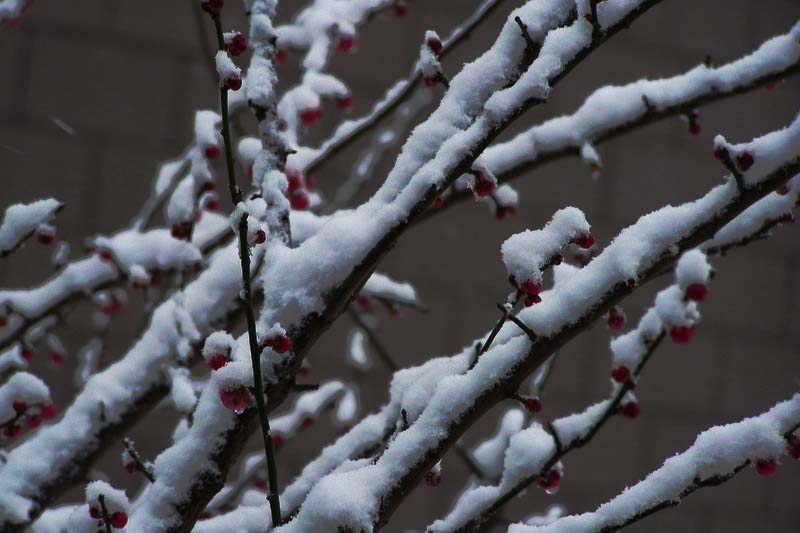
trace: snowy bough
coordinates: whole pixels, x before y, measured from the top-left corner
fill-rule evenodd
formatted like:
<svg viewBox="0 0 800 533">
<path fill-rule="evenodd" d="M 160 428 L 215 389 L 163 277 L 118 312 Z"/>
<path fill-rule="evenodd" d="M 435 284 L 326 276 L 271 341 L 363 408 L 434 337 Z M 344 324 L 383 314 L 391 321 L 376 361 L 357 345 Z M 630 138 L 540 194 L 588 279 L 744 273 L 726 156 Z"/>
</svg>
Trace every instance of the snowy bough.
<svg viewBox="0 0 800 533">
<path fill-rule="evenodd" d="M 720 132 L 707 153 L 719 161 L 720 183 L 696 200 L 646 213 L 607 243 L 597 242 L 585 214 L 571 205 L 556 211 L 545 225 L 509 236 L 498 250 L 508 273 L 508 296 L 498 305 L 499 318 L 458 353 L 409 368 L 392 357 L 373 326 L 384 313 L 426 311 L 413 285 L 378 272 L 382 259 L 411 227 L 429 218 L 447 216 L 447 206 L 469 199 L 486 204 L 498 220 L 515 214 L 519 194 L 507 183 L 548 161 L 578 155 L 601 180 L 601 143 L 663 118 L 685 117 L 690 134 L 700 133 L 699 106 L 776 83 L 800 68 L 800 23 L 745 56 L 718 67 L 707 63 L 673 77 L 597 89 L 576 112 L 533 125 L 507 142 L 496 140 L 530 108 L 545 105 L 556 85 L 604 43 L 662 3 L 657 0 L 528 0 L 511 12 L 491 47 L 457 72 L 446 72 L 441 61 L 503 2 L 484 0 L 447 38 L 430 29 L 408 44 L 421 50 L 408 78 L 393 85 L 365 116 L 345 120 L 317 147 L 305 141 L 328 100 L 347 113 L 354 101 L 346 82 L 326 71 L 330 55 L 355 53 L 359 29 L 376 15 L 402 15 L 410 6 L 403 0 L 312 0 L 284 25 L 274 25 L 277 0 L 245 0 L 249 28 L 227 28 L 224 0 L 201 0 L 195 7 L 216 36 L 217 51 L 208 60 L 215 73 L 219 108 L 195 112 L 193 141 L 180 156 L 159 167 L 148 201 L 127 228 L 91 239 L 88 255 L 74 259 L 56 234 L 60 202 L 49 198 L 7 207 L 0 229 L 0 260 L 8 262 L 29 239 L 54 248 L 55 275 L 35 288 L 0 291 L 0 531 L 374 531 L 391 524 L 393 512 L 418 485 L 439 486 L 450 461 L 464 461 L 473 473 L 438 520 L 424 526 L 430 532 L 474 531 L 497 519 L 504 505 L 530 488 L 551 494 L 582 475 L 569 469 L 571 451 L 584 447 L 615 417 L 635 419 L 641 415 L 636 389 L 647 386 L 646 366 L 664 342 L 688 344 L 701 324 L 702 303 L 713 296 L 714 257 L 743 248 L 791 222 L 800 197 L 800 116 L 785 127 L 750 140 L 732 141 L 737 132 Z M 561 509 L 507 526 L 509 531 L 608 531 L 620 529 L 742 472 L 771 476 L 786 457 L 800 458 L 800 394 L 752 418 L 708 429 L 685 451 L 593 512 L 564 516 Z M 376 191 L 363 204 L 332 210 L 310 180 L 310 172 L 372 132 L 386 116 L 415 112 L 415 93 L 441 99 L 434 111 L 416 126 Z M 567 417 L 547 419 L 542 405 L 556 352 L 600 321 L 610 329 L 609 395 Z M 80 390 L 68 405 L 54 406 L 46 381 L 27 371 L 35 354 L 47 352 L 55 366 L 66 362 L 62 318 L 79 301 L 93 307 L 95 332 L 73 357 Z M 291 480 L 277 479 L 278 454 L 329 409 L 342 432 Z M 354 324 L 342 360 L 353 369 L 320 384 L 309 381 L 306 354 L 342 314 Z M 100 361 L 107 325 L 137 290 L 149 314 L 137 341 L 110 364 Z M 181 415 L 170 442 L 156 457 L 143 457 L 127 434 L 161 402 Z M 359 390 L 371 369 L 381 366 L 393 372 L 384 406 L 360 405 Z M 626 298 L 654 279 L 672 279 L 637 321 L 622 310 Z M 458 440 L 498 405 L 508 405 L 495 435 L 471 450 Z M 299 83 L 279 94 L 275 66 L 301 53 Z M 91 465 L 109 449 L 121 453 L 120 472 L 97 473 Z M 142 488 L 133 495 L 114 487 L 115 477 L 141 475 Z M 21 17 L 26 1 L 0 1 L 0 18 Z M 85 500 L 63 505 L 54 503 L 67 489 L 85 484 Z M 242 449 L 256 432 L 262 451 L 247 455 Z M 257 137 L 238 135 L 247 119 L 257 125 Z M 220 190 L 230 197 L 234 209 L 222 214 Z"/>
</svg>

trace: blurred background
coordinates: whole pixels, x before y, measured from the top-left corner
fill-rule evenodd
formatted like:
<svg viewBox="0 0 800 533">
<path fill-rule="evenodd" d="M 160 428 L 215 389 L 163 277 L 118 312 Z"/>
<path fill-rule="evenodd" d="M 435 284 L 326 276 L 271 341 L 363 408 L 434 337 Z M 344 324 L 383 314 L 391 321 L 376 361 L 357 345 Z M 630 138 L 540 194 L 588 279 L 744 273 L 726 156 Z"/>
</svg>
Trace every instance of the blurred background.
<svg viewBox="0 0 800 533">
<path fill-rule="evenodd" d="M 80 256 L 84 238 L 124 228 L 146 198 L 159 162 L 179 155 L 192 138 L 194 110 L 217 107 L 216 82 L 200 41 L 212 42 L 211 22 L 205 17 L 197 28 L 197 1 L 36 0 L 16 29 L 0 29 L 0 186 L 2 206 L 53 195 L 68 205 L 57 219 L 58 232 Z M 379 270 L 414 284 L 430 311 L 423 315 L 408 312 L 395 319 L 379 311 L 377 331 L 393 356 L 403 367 L 455 352 L 489 329 L 498 317 L 494 304 L 509 292 L 498 248 L 506 237 L 525 228 L 540 228 L 559 207 L 573 204 L 585 212 L 601 245 L 649 210 L 695 198 L 720 181 L 724 171 L 711 155 L 711 140 L 717 132 L 739 142 L 788 124 L 800 109 L 800 84 L 793 78 L 770 91 L 761 90 L 700 109 L 701 136 L 689 136 L 686 123 L 677 118 L 660 122 L 598 147 L 606 167 L 596 181 L 582 161 L 568 158 L 518 178 L 513 184 L 520 193 L 520 208 L 513 218 L 498 223 L 483 204 L 465 203 L 409 231 Z M 718 272 L 702 310 L 703 320 L 689 346 L 663 345 L 647 368 L 637 391 L 643 414 L 635 421 L 613 418 L 588 447 L 567 456 L 562 490 L 553 498 L 534 488 L 505 508 L 502 517 L 515 521 L 559 503 L 571 514 L 592 510 L 691 444 L 700 430 L 758 413 L 798 390 L 800 363 L 800 238 L 795 227 L 783 227 L 771 239 L 713 260 Z M 718 64 L 748 53 L 769 36 L 785 32 L 800 19 L 800 4 L 795 0 L 666 0 L 597 51 L 558 86 L 549 102 L 522 117 L 514 131 L 555 115 L 572 112 L 598 85 L 681 74 L 709 56 Z M 720 488 L 700 491 L 678 507 L 660 512 L 629 530 L 656 532 L 800 531 L 800 466 L 786 459 L 775 476 L 765 479 L 748 470 Z M 355 98 L 354 117 L 364 113 L 392 82 L 408 74 L 426 28 L 445 35 L 478 6 L 478 0 L 415 0 L 404 18 L 385 12 L 362 28 L 356 53 L 332 57 L 330 69 L 348 83 Z M 601 323 L 560 352 L 557 368 L 544 396 L 544 420 L 570 413 L 606 397 L 609 389 L 609 332 Z M 352 322 L 344 315 L 311 351 L 311 382 L 337 376 L 360 382 L 362 410 L 373 411 L 385 400 L 389 373 L 376 365 L 367 378 L 359 378 L 343 361 Z M 444 458 L 443 483 L 437 488 L 421 486 L 400 507 L 387 531 L 417 530 L 446 513 L 469 473 L 452 453 Z M 48 249 L 34 242 L 0 266 L 0 287 L 29 287 L 52 275 Z M 280 450 L 281 483 L 286 484 L 338 431 L 323 419 Z M 449 76 L 492 43 L 506 15 L 522 1 L 508 0 L 442 63 Z M 153 458 L 168 443 L 176 415 L 164 407 L 139 424 L 131 433 L 144 457 Z M 367 141 L 337 156 L 315 174 L 322 195 L 332 198 Z M 110 326 L 105 363 L 120 357 L 138 330 L 142 314 L 133 306 Z M 63 407 L 75 393 L 72 358 L 56 370 L 39 356 L 33 370 L 53 386 L 57 403 Z M 74 312 L 61 332 L 71 356 L 93 331 L 87 312 Z M 135 491 L 139 480 L 126 477 L 119 463 L 120 447 L 111 449 L 97 466 L 119 485 Z M 623 305 L 630 321 L 636 321 L 660 287 L 655 282 L 641 289 Z M 492 433 L 508 401 L 467 434 L 463 442 L 470 446 Z M 312 145 L 326 136 L 342 117 L 333 105 L 307 138 Z M 225 29 L 247 30 L 240 2 L 226 2 Z M 291 54 L 279 71 L 283 88 L 297 81 L 299 54 Z M 363 196 L 378 187 L 398 149 L 395 145 L 374 172 Z M 279 21 L 288 20 L 306 1 L 281 0 Z M 246 131 L 255 131 L 251 116 L 241 120 Z M 439 87 L 430 90 L 433 104 L 442 96 Z M 76 489 L 64 501 L 81 498 Z"/>
</svg>

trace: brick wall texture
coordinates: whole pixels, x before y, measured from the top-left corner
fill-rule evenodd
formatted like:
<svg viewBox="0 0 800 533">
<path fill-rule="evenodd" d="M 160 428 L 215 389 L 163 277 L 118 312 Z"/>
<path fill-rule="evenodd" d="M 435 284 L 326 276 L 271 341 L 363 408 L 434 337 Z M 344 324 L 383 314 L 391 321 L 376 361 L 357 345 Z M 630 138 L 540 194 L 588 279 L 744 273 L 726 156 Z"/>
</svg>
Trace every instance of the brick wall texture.
<svg viewBox="0 0 800 533">
<path fill-rule="evenodd" d="M 51 194 L 69 206 L 58 217 L 59 234 L 79 250 L 86 235 L 112 232 L 126 224 L 146 196 L 159 161 L 178 155 L 191 138 L 193 110 L 216 107 L 216 88 L 198 40 L 194 0 L 36 0 L 19 29 L 0 31 L 0 202 L 5 205 Z M 574 205 L 585 211 L 602 245 L 642 214 L 666 204 L 690 200 L 720 181 L 723 171 L 710 155 L 711 138 L 718 132 L 740 141 L 788 123 L 799 110 L 800 83 L 791 79 L 771 91 L 762 90 L 701 110 L 702 135 L 688 136 L 685 122 L 675 119 L 657 123 L 602 146 L 603 176 L 594 181 L 581 161 L 563 159 L 515 182 L 522 198 L 518 214 L 507 222 L 496 222 L 482 205 L 465 204 L 408 232 L 380 269 L 396 277 L 413 281 L 431 310 L 427 315 L 380 321 L 379 332 L 396 358 L 406 366 L 455 351 L 489 328 L 496 318 L 495 304 L 508 290 L 498 248 L 505 237 L 526 227 L 539 228 L 559 206 Z M 687 347 L 664 346 L 648 367 L 639 391 L 642 413 L 639 420 L 613 419 L 589 447 L 568 456 L 563 488 L 555 498 L 533 489 L 505 508 L 504 518 L 518 519 L 560 501 L 571 513 L 591 510 L 691 444 L 701 429 L 756 414 L 796 391 L 800 382 L 800 283 L 800 239 L 795 228 L 781 228 L 772 239 L 713 261 L 719 271 L 694 340 Z M 520 119 L 519 127 L 574 110 L 597 85 L 676 74 L 695 66 L 707 53 L 719 63 L 748 52 L 769 36 L 784 32 L 800 18 L 800 4 L 795 0 L 667 0 L 602 48 L 558 86 L 549 102 Z M 702 531 L 706 532 L 800 531 L 800 466 L 786 461 L 773 478 L 762 478 L 749 471 L 720 488 L 702 490 L 679 507 L 662 512 L 630 529 L 641 532 Z M 477 6 L 477 0 L 415 0 L 406 19 L 379 16 L 362 30 L 358 54 L 332 59 L 332 69 L 349 82 L 356 99 L 355 113 L 363 112 L 390 83 L 408 72 L 425 28 L 445 33 Z M 599 325 L 560 352 L 557 370 L 545 397 L 545 415 L 560 416 L 603 398 L 608 391 L 609 333 Z M 443 483 L 438 489 L 419 487 L 398 510 L 388 532 L 419 529 L 447 510 L 468 474 L 456 457 L 445 458 Z M 50 275 L 46 250 L 34 244 L 0 266 L 0 285 L 24 288 Z M 342 355 L 351 326 L 345 316 L 311 351 L 314 379 L 352 373 L 344 368 Z M 333 433 L 327 421 L 321 421 L 299 441 L 280 452 L 281 479 L 291 479 Z M 450 74 L 489 44 L 505 16 L 521 0 L 508 0 L 444 65 Z M 145 456 L 153 457 L 168 439 L 175 416 L 168 408 L 158 410 L 132 432 Z M 139 316 L 132 310 L 112 326 L 107 361 L 121 355 L 139 326 Z M 356 151 L 348 151 L 321 169 L 317 179 L 328 196 L 348 174 Z M 363 384 L 362 401 L 370 411 L 384 401 L 388 373 L 377 368 Z M 52 383 L 62 405 L 75 393 L 69 371 L 53 371 L 41 360 L 34 369 Z M 73 350 L 91 332 L 84 312 L 68 316 L 64 339 Z M 138 485 L 121 474 L 117 449 L 110 450 L 97 466 L 133 492 Z M 642 289 L 624 305 L 629 317 L 637 318 L 659 288 L 655 283 Z M 479 441 L 495 428 L 499 409 L 465 436 L 466 445 Z M 245 29 L 240 2 L 229 2 L 227 26 Z M 306 3 L 299 0 L 280 1 L 283 20 Z M 313 138 L 320 138 L 336 124 L 333 107 Z M 284 87 L 297 77 L 297 68 L 290 64 L 280 70 Z M 389 168 L 386 160 L 372 179 L 377 183 Z M 64 501 L 80 497 L 75 490 Z M 211 39 L 208 21 L 204 38 Z"/>
</svg>

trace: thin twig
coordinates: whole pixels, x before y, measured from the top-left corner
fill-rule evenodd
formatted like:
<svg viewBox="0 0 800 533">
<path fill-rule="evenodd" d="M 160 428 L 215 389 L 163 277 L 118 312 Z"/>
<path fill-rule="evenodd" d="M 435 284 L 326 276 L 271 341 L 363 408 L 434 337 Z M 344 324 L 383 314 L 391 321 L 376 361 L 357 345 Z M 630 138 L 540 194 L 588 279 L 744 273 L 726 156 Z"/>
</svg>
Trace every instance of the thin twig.
<svg viewBox="0 0 800 533">
<path fill-rule="evenodd" d="M 105 526 L 106 533 L 112 533 L 112 528 L 110 522 L 110 518 L 105 502 L 105 495 L 101 493 L 98 497 L 98 502 L 100 503 L 101 509 L 102 518 Z"/>
<path fill-rule="evenodd" d="M 247 239 L 248 227 L 248 215 L 246 211 L 242 215 L 238 224 L 239 250 L 243 287 L 241 299 L 246 319 L 254 382 L 254 395 L 261 426 L 267 464 L 269 487 L 268 499 L 273 527 L 277 527 L 282 523 L 274 445 L 271 434 L 266 406 L 261 365 L 261 350 L 258 344 L 255 317 L 252 305 L 250 250 Z M 233 159 L 233 153 L 229 122 L 227 90 L 223 85 L 220 89 L 220 111 L 222 118 L 222 136 L 224 141 L 229 190 L 233 204 L 237 205 L 243 201 L 243 193 L 236 183 Z M 220 14 L 212 14 L 216 32 L 219 49 L 225 50 Z"/>
<path fill-rule="evenodd" d="M 128 453 L 134 461 L 136 468 L 152 483 L 156 482 L 153 472 L 143 460 L 130 439 L 124 437 L 123 443 Z"/>
</svg>

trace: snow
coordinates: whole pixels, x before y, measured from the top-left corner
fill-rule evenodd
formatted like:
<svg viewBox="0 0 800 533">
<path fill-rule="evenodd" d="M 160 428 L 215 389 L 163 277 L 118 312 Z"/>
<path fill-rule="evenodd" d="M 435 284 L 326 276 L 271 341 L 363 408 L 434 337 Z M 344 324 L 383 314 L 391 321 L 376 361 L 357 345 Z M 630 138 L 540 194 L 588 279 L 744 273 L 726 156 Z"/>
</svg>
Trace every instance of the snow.
<svg viewBox="0 0 800 533">
<path fill-rule="evenodd" d="M 40 200 L 27 204 L 15 204 L 7 208 L 2 222 L 0 226 L 0 257 L 9 253 L 26 238 L 41 224 L 50 221 L 58 210 L 64 205 L 52 198 Z"/>
<path fill-rule="evenodd" d="M 535 423 L 528 428 L 518 432 L 512 436 L 505 452 L 501 482 L 496 485 L 483 485 L 471 488 L 462 494 L 454 507 L 446 517 L 436 521 L 427 528 L 429 532 L 434 533 L 454 531 L 468 523 L 470 519 L 476 516 L 495 502 L 498 496 L 524 478 L 536 475 L 543 468 L 545 459 L 549 457 L 555 449 L 555 443 L 551 437 L 539 424 Z"/>
<path fill-rule="evenodd" d="M 86 503 L 100 510 L 101 506 L 99 500 L 99 496 L 104 496 L 105 500 L 105 505 L 109 515 L 119 512 L 128 512 L 129 506 L 128 498 L 123 490 L 116 489 L 104 481 L 91 481 L 85 488 Z"/>
<path fill-rule="evenodd" d="M 220 86 L 223 87 L 226 85 L 226 81 L 237 78 L 241 78 L 241 69 L 236 66 L 226 51 L 220 49 L 215 56 L 215 63 L 220 82 Z"/>
<path fill-rule="evenodd" d="M 487 479 L 499 478 L 503 471 L 504 454 L 512 436 L 521 430 L 525 423 L 525 413 L 519 409 L 514 408 L 508 410 L 502 417 L 499 429 L 495 435 L 489 439 L 481 443 L 472 453 L 474 460 L 480 467 L 481 471 Z"/>
<path fill-rule="evenodd" d="M 514 277 L 518 284 L 529 281 L 541 284 L 543 268 L 574 238 L 589 234 L 590 227 L 582 211 L 573 207 L 567 207 L 556 212 L 548 223 L 540 230 L 527 230 L 509 237 L 502 245 L 501 250 L 504 263 L 510 274 Z"/>
<path fill-rule="evenodd" d="M 564 533 L 598 531 L 618 525 L 663 502 L 677 502 L 681 500 L 681 493 L 694 484 L 695 479 L 703 480 L 732 473 L 738 466 L 748 461 L 764 458 L 778 458 L 785 453 L 784 433 L 800 424 L 800 395 L 795 395 L 790 399 L 779 403 L 763 414 L 734 423 L 711 428 L 700 434 L 689 449 L 665 461 L 664 465 L 593 512 L 563 517 L 547 525 L 538 527 L 515 524 L 508 529 L 509 533 L 550 532 Z"/>
</svg>

